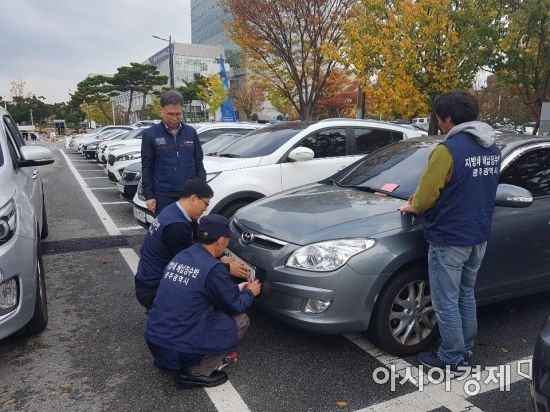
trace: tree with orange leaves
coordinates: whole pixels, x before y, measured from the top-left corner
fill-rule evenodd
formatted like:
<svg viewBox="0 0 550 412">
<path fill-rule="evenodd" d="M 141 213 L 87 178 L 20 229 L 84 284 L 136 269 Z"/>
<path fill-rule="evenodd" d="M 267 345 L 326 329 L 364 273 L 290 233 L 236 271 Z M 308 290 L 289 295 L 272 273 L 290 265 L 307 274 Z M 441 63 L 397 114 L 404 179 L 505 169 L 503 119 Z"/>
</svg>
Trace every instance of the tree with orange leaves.
<svg viewBox="0 0 550 412">
<path fill-rule="evenodd" d="M 315 112 L 317 116 L 322 118 L 333 117 L 349 117 L 353 115 L 355 110 L 355 106 L 357 99 L 357 86 L 353 80 L 342 69 L 335 69 L 330 73 Z"/>
<path fill-rule="evenodd" d="M 315 106 L 321 97 L 329 75 L 335 64 L 334 60 L 326 56 L 323 49 L 328 43 L 338 47 L 343 44 L 342 26 L 348 17 L 353 0 L 249 0 L 245 2 L 241 0 L 222 0 L 233 21 L 227 25 L 232 39 L 242 50 L 246 58 L 245 65 L 247 69 L 261 79 L 267 91 L 286 98 L 300 114 L 302 120 L 311 120 Z"/>
<path fill-rule="evenodd" d="M 253 113 L 256 113 L 262 110 L 265 99 L 265 92 L 261 84 L 257 81 L 248 79 L 239 83 L 238 87 L 233 87 L 230 91 L 233 95 L 233 103 L 235 108 L 243 112 L 249 120 L 251 118 Z"/>
</svg>

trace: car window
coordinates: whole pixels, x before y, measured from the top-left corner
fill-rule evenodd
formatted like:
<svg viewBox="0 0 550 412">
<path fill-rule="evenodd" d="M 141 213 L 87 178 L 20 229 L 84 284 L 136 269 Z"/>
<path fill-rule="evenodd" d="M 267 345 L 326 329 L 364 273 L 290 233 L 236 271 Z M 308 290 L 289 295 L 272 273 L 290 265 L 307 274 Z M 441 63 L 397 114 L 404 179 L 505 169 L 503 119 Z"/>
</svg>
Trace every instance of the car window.
<svg viewBox="0 0 550 412">
<path fill-rule="evenodd" d="M 6 124 L 6 129 L 5 127 L 7 139 L 7 144 L 13 168 L 16 170 L 18 169 L 17 161 L 20 157 L 19 151 L 15 144 L 15 140 L 11 131 Z"/>
<path fill-rule="evenodd" d="M 338 129 L 327 129 L 318 131 L 308 136 L 301 141 L 297 146 L 303 146 L 311 149 L 314 153 L 314 158 L 321 158 L 341 156 L 345 156 L 347 151 L 347 142 L 346 131 L 343 127 Z"/>
<path fill-rule="evenodd" d="M 203 143 L 208 141 L 223 133 L 225 133 L 225 129 L 212 129 L 204 131 L 198 134 L 200 143 Z"/>
<path fill-rule="evenodd" d="M 550 148 L 539 148 L 523 154 L 513 161 L 506 169 L 502 171 L 500 178 L 500 183 L 506 183 L 516 185 L 524 188 L 528 190 L 536 197 L 550 195 Z"/>
<path fill-rule="evenodd" d="M 286 124 L 280 127 L 276 125 L 264 128 L 257 129 L 247 134 L 245 138 L 237 140 L 237 141 L 219 152 L 219 156 L 232 157 L 240 157 L 247 158 L 265 156 L 271 154 L 289 140 L 309 125 L 301 121 L 300 124 Z"/>
<path fill-rule="evenodd" d="M 396 185 L 391 192 L 395 197 L 406 199 L 415 191 L 421 176 L 426 166 L 429 155 L 434 146 L 426 142 L 405 140 L 385 147 L 356 162 L 334 175 L 331 179 L 335 181 L 342 186 L 350 186 L 372 190 L 385 190 L 386 185 Z"/>
<path fill-rule="evenodd" d="M 4 115 L 4 122 L 6 126 L 9 131 L 15 145 L 16 145 L 18 153 L 20 147 L 25 145 L 25 142 L 19 130 L 16 125 L 12 119 L 9 115 Z"/>
<path fill-rule="evenodd" d="M 354 135 L 357 153 L 362 154 L 368 154 L 395 141 L 403 140 L 403 134 L 400 132 L 389 130 L 370 128 L 354 128 Z"/>
</svg>

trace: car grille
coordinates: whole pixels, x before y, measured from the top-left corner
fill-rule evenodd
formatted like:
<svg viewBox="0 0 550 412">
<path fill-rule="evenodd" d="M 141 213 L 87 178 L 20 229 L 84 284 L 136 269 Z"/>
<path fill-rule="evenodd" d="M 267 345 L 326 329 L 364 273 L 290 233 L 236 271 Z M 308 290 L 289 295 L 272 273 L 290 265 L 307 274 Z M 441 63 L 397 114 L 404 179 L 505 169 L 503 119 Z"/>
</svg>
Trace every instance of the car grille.
<svg viewBox="0 0 550 412">
<path fill-rule="evenodd" d="M 108 157 L 108 163 L 109 165 L 113 165 L 115 162 L 115 156 L 111 154 Z"/>
<path fill-rule="evenodd" d="M 122 175 L 121 180 L 128 181 L 128 182 L 132 181 L 136 178 L 137 174 L 138 173 L 132 172 L 124 172 Z"/>
<path fill-rule="evenodd" d="M 247 243 L 264 249 L 274 250 L 278 250 L 283 248 L 286 244 L 286 242 L 276 240 L 263 235 L 255 234 L 252 242 Z M 242 227 L 239 226 L 239 225 L 234 219 L 231 223 L 233 230 L 237 233 L 240 238 L 245 231 Z"/>
</svg>

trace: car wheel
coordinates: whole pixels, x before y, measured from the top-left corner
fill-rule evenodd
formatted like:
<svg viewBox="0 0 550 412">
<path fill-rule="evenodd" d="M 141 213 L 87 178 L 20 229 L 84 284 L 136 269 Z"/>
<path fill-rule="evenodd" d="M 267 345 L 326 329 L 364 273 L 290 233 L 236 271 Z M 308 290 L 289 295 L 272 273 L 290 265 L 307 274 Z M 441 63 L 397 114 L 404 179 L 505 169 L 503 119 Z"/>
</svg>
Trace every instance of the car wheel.
<svg viewBox="0 0 550 412">
<path fill-rule="evenodd" d="M 37 334 L 44 330 L 48 322 L 48 309 L 46 291 L 45 277 L 41 252 L 40 246 L 39 244 L 37 251 L 36 282 L 37 282 L 35 303 L 35 307 L 33 315 L 31 319 L 21 331 L 21 336 L 29 336 Z"/>
<path fill-rule="evenodd" d="M 427 273 L 427 268 L 421 267 L 414 267 L 403 271 L 393 278 L 381 292 L 370 322 L 369 333 L 381 349 L 398 356 L 408 356 L 427 349 L 433 342 L 436 336 L 436 315 L 432 305 L 430 288 Z"/>
<path fill-rule="evenodd" d="M 220 212 L 220 214 L 228 219 L 230 219 L 236 212 L 236 211 L 252 202 L 254 200 L 237 200 L 224 207 Z"/>
<path fill-rule="evenodd" d="M 42 226 L 40 236 L 41 239 L 45 239 L 48 235 L 49 234 L 49 230 L 47 218 L 46 207 L 44 202 L 44 198 L 43 197 L 42 220 Z"/>
</svg>

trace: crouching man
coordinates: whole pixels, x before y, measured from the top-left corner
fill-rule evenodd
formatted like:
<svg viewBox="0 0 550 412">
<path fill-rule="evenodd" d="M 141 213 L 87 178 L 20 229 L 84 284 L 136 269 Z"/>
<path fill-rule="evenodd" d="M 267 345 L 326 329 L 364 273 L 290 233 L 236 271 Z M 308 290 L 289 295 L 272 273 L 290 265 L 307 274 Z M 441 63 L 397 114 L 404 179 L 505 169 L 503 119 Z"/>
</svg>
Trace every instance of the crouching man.
<svg viewBox="0 0 550 412">
<path fill-rule="evenodd" d="M 219 215 L 206 215 L 199 220 L 198 243 L 178 253 L 167 266 L 162 277 L 148 320 L 145 338 L 148 346 L 153 355 L 157 367 L 178 371 L 178 385 L 183 388 L 211 387 L 223 384 L 227 379 L 227 373 L 218 369 L 229 351 L 235 350 L 239 341 L 245 334 L 249 326 L 249 320 L 245 312 L 262 289 L 259 281 L 249 281 L 241 291 L 231 278 L 227 266 L 219 261 L 229 243 L 229 238 L 238 239 L 231 230 L 227 219 Z"/>
</svg>

